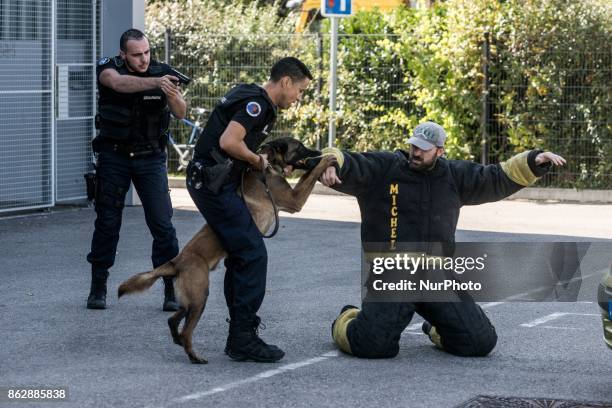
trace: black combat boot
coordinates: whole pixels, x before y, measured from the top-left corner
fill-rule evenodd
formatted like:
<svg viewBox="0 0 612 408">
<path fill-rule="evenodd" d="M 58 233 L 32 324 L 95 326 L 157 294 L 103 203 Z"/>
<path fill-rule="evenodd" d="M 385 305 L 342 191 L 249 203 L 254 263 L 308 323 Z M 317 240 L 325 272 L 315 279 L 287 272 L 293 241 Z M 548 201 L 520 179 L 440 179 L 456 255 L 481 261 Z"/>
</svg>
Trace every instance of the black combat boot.
<svg viewBox="0 0 612 408">
<path fill-rule="evenodd" d="M 260 318 L 256 316 L 252 319 L 239 321 L 235 320 L 230 321 L 230 332 L 227 341 L 225 351 L 230 358 L 236 361 L 241 361 L 252 360 L 258 362 L 276 362 L 283 358 L 285 354 L 281 349 L 274 345 L 267 345 L 258 335 L 258 329 L 261 323 Z"/>
<path fill-rule="evenodd" d="M 227 338 L 225 347 L 224 352 L 227 355 L 229 355 L 230 349 L 230 344 L 232 335 L 231 334 L 232 331 L 230 330 L 230 333 Z M 256 317 L 258 324 L 262 326 L 262 331 L 265 327 L 266 326 L 262 324 L 264 323 L 260 323 L 260 318 Z M 280 350 L 276 345 L 268 345 L 269 347 L 273 349 Z M 230 327 L 231 329 L 231 321 L 228 317 L 225 322 L 230 323 Z"/>
<path fill-rule="evenodd" d="M 163 278 L 164 284 L 164 296 L 163 311 L 176 311 L 180 308 L 176 300 L 174 290 L 173 282 L 172 278 Z"/>
<path fill-rule="evenodd" d="M 106 295 L 107 291 L 106 284 L 108 273 L 107 271 L 103 271 L 97 270 L 92 269 L 92 277 L 90 291 L 87 301 L 87 309 L 106 309 Z"/>
</svg>

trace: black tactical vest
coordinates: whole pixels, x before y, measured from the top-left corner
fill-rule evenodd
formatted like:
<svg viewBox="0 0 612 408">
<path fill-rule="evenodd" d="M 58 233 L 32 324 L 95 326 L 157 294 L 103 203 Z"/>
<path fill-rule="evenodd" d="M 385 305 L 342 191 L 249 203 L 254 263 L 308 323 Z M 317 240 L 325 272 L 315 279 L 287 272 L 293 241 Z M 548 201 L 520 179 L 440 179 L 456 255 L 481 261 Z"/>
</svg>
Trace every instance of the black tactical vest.
<svg viewBox="0 0 612 408">
<path fill-rule="evenodd" d="M 136 93 L 123 93 L 117 92 L 105 86 L 98 81 L 99 94 L 98 113 L 100 136 L 103 140 L 107 140 L 124 145 L 162 145 L 166 143 L 165 139 L 170 119 L 170 113 L 167 103 L 166 96 L 162 90 L 158 88 Z M 160 77 L 166 74 L 168 66 L 151 60 L 148 70 L 143 74 L 139 74 L 130 72 L 121 57 L 116 57 L 107 61 L 120 75 L 133 75 L 143 77 Z M 99 69 L 104 68 L 106 64 L 99 64 Z"/>
</svg>

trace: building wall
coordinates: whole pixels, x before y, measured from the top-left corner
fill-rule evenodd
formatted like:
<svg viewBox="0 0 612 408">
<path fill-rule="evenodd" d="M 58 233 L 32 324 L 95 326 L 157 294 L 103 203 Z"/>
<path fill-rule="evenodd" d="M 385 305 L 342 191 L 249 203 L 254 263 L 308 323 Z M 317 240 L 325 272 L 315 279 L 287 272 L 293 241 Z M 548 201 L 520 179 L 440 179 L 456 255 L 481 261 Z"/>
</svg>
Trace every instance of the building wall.
<svg viewBox="0 0 612 408">
<path fill-rule="evenodd" d="M 102 54 L 105 56 L 111 56 L 118 55 L 120 35 L 129 28 L 136 28 L 144 31 L 145 27 L 144 0 L 103 0 L 103 9 L 102 19 L 103 23 L 102 44 Z"/>
</svg>

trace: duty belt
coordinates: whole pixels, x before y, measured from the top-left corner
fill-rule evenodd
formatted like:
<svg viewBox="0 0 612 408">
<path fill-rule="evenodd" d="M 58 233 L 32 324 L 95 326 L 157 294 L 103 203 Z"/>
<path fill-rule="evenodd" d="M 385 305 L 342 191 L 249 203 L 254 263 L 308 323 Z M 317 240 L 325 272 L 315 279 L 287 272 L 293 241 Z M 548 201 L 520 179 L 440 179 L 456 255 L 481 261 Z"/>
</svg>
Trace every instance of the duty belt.
<svg viewBox="0 0 612 408">
<path fill-rule="evenodd" d="M 99 151 L 106 152 L 115 152 L 130 158 L 136 158 L 149 156 L 155 154 L 161 153 L 162 149 L 158 146 L 152 144 L 134 145 L 128 145 L 114 142 L 110 141 L 102 141 L 99 147 Z"/>
</svg>

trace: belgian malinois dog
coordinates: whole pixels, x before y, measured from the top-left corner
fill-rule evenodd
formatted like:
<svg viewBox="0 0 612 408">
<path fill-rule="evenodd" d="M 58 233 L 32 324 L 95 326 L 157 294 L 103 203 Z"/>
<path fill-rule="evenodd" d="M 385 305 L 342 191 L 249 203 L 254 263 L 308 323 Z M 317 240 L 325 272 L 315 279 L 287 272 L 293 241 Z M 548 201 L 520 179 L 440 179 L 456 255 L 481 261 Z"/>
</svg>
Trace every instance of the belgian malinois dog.
<svg viewBox="0 0 612 408">
<path fill-rule="evenodd" d="M 321 175 L 335 160 L 332 155 L 321 156 L 321 152 L 307 148 L 300 142 L 291 138 L 279 138 L 261 146 L 259 152 L 267 154 L 270 165 L 264 172 L 248 171 L 243 178 L 242 195 L 256 225 L 263 234 L 270 229 L 276 218 L 279 209 L 290 213 L 299 212 L 302 208 L 313 189 L 316 181 Z M 117 296 L 147 290 L 159 277 L 176 277 L 175 292 L 181 308 L 167 320 L 174 343 L 182 346 L 192 363 L 205 364 L 207 360 L 196 355 L 192 346 L 192 334 L 204 310 L 209 292 L 209 274 L 226 255 L 216 235 L 208 225 L 204 225 L 202 229 L 192 238 L 175 258 L 151 271 L 134 275 L 119 286 Z M 296 169 L 307 170 L 293 189 L 285 179 L 283 169 L 289 165 Z M 276 206 L 276 212 L 266 189 L 266 185 Z M 185 318 L 184 326 L 179 334 L 179 323 Z"/>
</svg>

